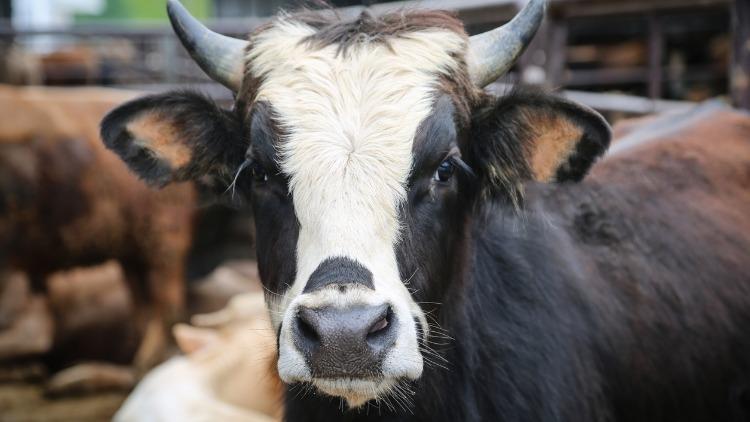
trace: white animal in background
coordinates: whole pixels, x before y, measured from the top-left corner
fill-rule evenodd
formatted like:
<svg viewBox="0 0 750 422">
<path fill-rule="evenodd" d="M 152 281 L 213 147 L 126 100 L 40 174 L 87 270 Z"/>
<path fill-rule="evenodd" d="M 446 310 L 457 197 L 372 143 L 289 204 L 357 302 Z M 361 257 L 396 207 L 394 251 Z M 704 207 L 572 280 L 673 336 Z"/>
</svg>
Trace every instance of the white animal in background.
<svg viewBox="0 0 750 422">
<path fill-rule="evenodd" d="M 114 418 L 115 422 L 151 422 L 174 421 L 193 422 L 214 421 L 237 422 L 268 422 L 281 420 L 281 384 L 276 371 L 276 343 L 261 293 L 250 293 L 235 296 L 224 309 L 210 314 L 196 315 L 192 320 L 193 325 L 180 324 L 175 327 L 174 332 L 178 344 L 185 355 L 172 358 L 156 368 L 145 377 L 125 402 Z"/>
</svg>

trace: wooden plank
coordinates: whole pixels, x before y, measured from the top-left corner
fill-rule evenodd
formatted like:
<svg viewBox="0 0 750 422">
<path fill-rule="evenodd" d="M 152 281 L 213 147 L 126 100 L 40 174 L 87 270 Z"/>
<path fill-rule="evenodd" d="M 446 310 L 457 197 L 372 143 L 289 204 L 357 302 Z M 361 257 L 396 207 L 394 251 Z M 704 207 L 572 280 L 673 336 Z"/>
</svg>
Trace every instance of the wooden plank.
<svg viewBox="0 0 750 422">
<path fill-rule="evenodd" d="M 686 110 L 696 105 L 696 103 L 686 101 L 658 100 L 636 96 L 620 94 L 600 93 L 570 90 L 562 91 L 562 96 L 586 105 L 597 110 L 605 112 L 621 112 L 633 114 L 647 114 Z"/>
<path fill-rule="evenodd" d="M 730 89 L 734 105 L 739 108 L 750 109 L 750 2 L 747 0 L 735 0 L 732 9 L 733 44 L 732 59 L 730 70 Z"/>
<path fill-rule="evenodd" d="M 562 81 L 562 85 L 574 87 L 608 85 L 648 84 L 649 80 L 649 67 L 621 67 L 617 68 L 609 67 L 606 68 L 573 70 L 566 72 L 566 78 Z M 709 65 L 695 65 L 688 68 L 685 72 L 678 75 L 677 77 L 668 75 L 668 67 L 662 67 L 661 74 L 662 81 L 670 81 L 680 79 L 684 81 L 705 82 L 720 79 L 723 75 L 716 72 L 713 66 Z"/>
<path fill-rule="evenodd" d="M 647 114 L 681 110 L 685 110 L 695 106 L 697 103 L 685 101 L 661 100 L 655 100 L 643 97 L 630 95 L 609 93 L 601 93 L 570 90 L 563 90 L 558 92 L 559 95 L 581 103 L 602 112 L 622 112 L 632 114 Z M 508 92 L 512 89 L 511 85 L 500 83 L 495 83 L 490 85 L 486 88 L 488 92 L 498 95 L 502 95 Z"/>
<path fill-rule="evenodd" d="M 566 18 L 577 17 L 590 17 L 621 14 L 638 14 L 682 10 L 709 7 L 725 6 L 731 3 L 732 0 L 552 0 L 550 10 L 552 12 Z"/>
<path fill-rule="evenodd" d="M 387 13 L 397 11 L 420 9 L 445 10 L 456 12 L 459 18 L 468 26 L 472 25 L 493 24 L 509 21 L 520 9 L 518 5 L 522 6 L 526 0 L 405 0 L 393 2 L 373 4 L 369 6 L 349 6 L 336 9 L 336 13 L 341 16 L 352 18 L 357 16 L 365 10 L 372 15 L 377 16 Z"/>
<path fill-rule="evenodd" d="M 605 93 L 599 93 L 569 90 L 560 91 L 560 95 L 601 111 L 614 111 L 635 114 L 646 114 L 688 109 L 694 107 L 696 103 L 684 101 L 658 100 L 629 95 Z M 221 85 L 211 82 L 198 84 L 159 84 L 137 85 L 120 85 L 115 88 L 134 90 L 142 92 L 163 92 L 188 88 L 200 91 L 216 100 L 229 105 L 233 100 L 233 94 Z M 487 87 L 488 92 L 501 95 L 510 91 L 512 86 L 508 84 L 494 83 Z"/>
</svg>

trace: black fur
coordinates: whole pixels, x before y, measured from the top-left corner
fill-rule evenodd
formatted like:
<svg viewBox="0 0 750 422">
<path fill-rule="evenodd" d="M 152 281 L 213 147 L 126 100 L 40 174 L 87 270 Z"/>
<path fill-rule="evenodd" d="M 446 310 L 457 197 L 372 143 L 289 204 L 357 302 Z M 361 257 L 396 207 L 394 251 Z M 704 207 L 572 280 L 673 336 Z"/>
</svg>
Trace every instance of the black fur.
<svg viewBox="0 0 750 422">
<path fill-rule="evenodd" d="M 321 263 L 311 275 L 305 286 L 303 293 L 308 293 L 331 285 L 335 285 L 345 289 L 347 285 L 351 285 L 356 284 L 374 290 L 372 273 L 358 262 L 345 257 L 335 257 L 333 258 L 328 258 Z"/>
<path fill-rule="evenodd" d="M 275 145 L 281 134 L 271 118 L 272 112 L 270 105 L 264 102 L 257 102 L 253 107 L 249 120 L 252 145 L 248 152 L 248 158 L 266 171 L 269 180 L 263 182 L 255 180 L 250 189 L 240 193 L 251 196 L 251 202 L 256 224 L 256 245 L 265 245 L 263 250 L 257 249 L 258 266 L 261 279 L 266 287 L 266 293 L 270 295 L 282 294 L 292 285 L 296 275 L 296 246 L 299 233 L 299 225 L 288 188 L 288 179 L 280 170 L 278 166 L 279 159 Z"/>
<path fill-rule="evenodd" d="M 240 122 L 231 112 L 221 109 L 210 99 L 197 93 L 186 91 L 176 91 L 157 95 L 151 95 L 128 102 L 107 114 L 101 123 L 101 135 L 105 145 L 119 155 L 136 174 L 150 184 L 160 187 L 172 182 L 200 179 L 207 177 L 220 177 L 223 185 L 228 185 L 227 180 L 231 181 L 235 170 L 241 163 L 248 145 L 243 139 Z M 187 145 L 193 152 L 193 159 L 186 165 L 180 168 L 175 168 L 135 142 L 126 128 L 127 124 L 145 113 L 154 113 L 171 123 L 180 137 L 178 141 Z"/>
<path fill-rule="evenodd" d="M 476 171 L 482 181 L 481 185 L 484 189 L 483 198 L 508 199 L 515 204 L 521 204 L 523 194 L 521 182 L 534 179 L 527 160 L 527 155 L 535 137 L 538 122 L 551 117 L 563 117 L 582 129 L 583 137 L 576 145 L 576 149 L 568 158 L 567 162 L 557 169 L 555 181 L 560 182 L 581 180 L 593 164 L 608 148 L 611 135 L 608 124 L 598 113 L 575 103 L 550 95 L 538 90 L 526 88 L 519 88 L 498 99 L 492 99 L 478 109 L 472 117 L 472 137 L 475 141 L 468 145 L 468 156 L 469 164 L 476 162 Z"/>
<path fill-rule="evenodd" d="M 746 263 L 723 259 L 723 250 L 705 245 L 712 236 L 738 250 L 750 250 L 750 240 L 742 233 L 725 233 L 704 214 L 688 210 L 655 191 L 644 197 L 643 182 L 607 187 L 591 182 L 535 185 L 526 158 L 536 116 L 562 116 L 584 130 L 584 134 L 567 163 L 557 170 L 557 181 L 579 181 L 610 142 L 607 124 L 588 110 L 551 96 L 517 93 L 479 105 L 470 121 L 449 115 L 456 109 L 438 100 L 439 122 L 425 122 L 415 141 L 416 168 L 408 185 L 408 200 L 401 210 L 402 238 L 396 248 L 401 274 L 416 300 L 430 316 L 431 332 L 421 343 L 432 350 L 421 379 L 401 386 L 414 393 L 388 398 L 349 411 L 338 400 L 291 386 L 286 398 L 285 419 L 295 421 L 746 421 L 750 380 L 750 309 Z M 269 295 L 281 294 L 295 278 L 298 226 L 285 175 L 279 172 L 274 144 L 279 137 L 266 106 L 257 103 L 248 125 L 253 138 L 248 157 L 267 171 L 268 179 L 257 179 L 239 189 L 251 197 L 256 219 L 258 262 L 261 277 Z M 103 125 L 104 140 L 127 160 L 144 156 L 130 151 L 121 129 L 123 120 L 143 107 L 196 112 L 186 125 L 223 128 L 226 115 L 191 97 L 170 103 L 155 98 L 114 112 Z M 473 179 L 460 172 L 446 182 L 435 182 L 431 177 L 447 150 L 457 146 L 479 178 Z M 229 137 L 203 145 L 204 137 L 189 138 L 192 144 L 208 148 L 207 157 L 230 167 L 246 159 L 244 147 L 228 148 Z M 160 182 L 163 171 L 144 164 L 131 164 L 144 175 Z M 523 191 L 527 192 L 520 210 L 507 203 Z M 238 143 L 240 130 L 219 130 Z M 690 169 L 681 167 L 669 176 L 679 180 Z M 491 175 L 491 168 L 504 169 L 502 181 Z M 203 173 L 203 165 L 183 175 Z M 425 145 L 437 145 L 438 151 L 424 151 Z"/>
<path fill-rule="evenodd" d="M 516 107 L 539 107 L 540 113 L 560 113 L 584 128 L 584 138 L 558 180 L 579 181 L 610 142 L 608 126 L 596 115 L 562 100 L 513 93 L 474 117 L 473 127 L 466 128 L 444 115 L 436 125 L 426 121 L 415 140 L 415 148 L 438 143 L 440 151 L 459 144 L 473 167 L 480 169 L 499 163 L 514 168 L 512 182 L 525 184 L 526 195 L 522 210 L 513 209 L 504 198 L 510 193 L 484 177 L 478 190 L 474 180 L 460 176 L 437 188 L 428 181 L 443 152 L 415 151 L 417 166 L 410 181 L 408 202 L 402 211 L 404 231 L 397 253 L 401 272 L 415 298 L 434 320 L 432 335 L 423 342 L 442 358 L 431 357 L 421 378 L 407 386 L 415 395 L 388 398 L 343 412 L 339 400 L 314 393 L 301 394 L 294 385 L 286 397 L 286 419 L 290 421 L 671 421 L 746 420 L 750 356 L 750 307 L 741 306 L 748 298 L 739 295 L 730 300 L 712 297 L 710 308 L 692 299 L 675 308 L 686 296 L 678 290 L 698 273 L 705 284 L 712 277 L 723 281 L 716 288 L 730 293 L 743 284 L 743 270 L 735 265 L 718 269 L 721 251 L 699 257 L 686 250 L 681 234 L 690 228 L 660 220 L 660 213 L 676 204 L 663 203 L 647 217 L 661 221 L 639 225 L 637 188 L 626 201 L 622 192 L 588 184 L 537 185 L 524 167 L 523 144 L 530 122 L 509 119 Z M 660 245 L 665 266 L 656 272 L 631 261 L 649 258 L 634 239 L 647 237 L 651 245 Z M 600 200 L 618 211 L 616 215 L 585 217 L 574 210 L 595 208 Z M 691 323 L 687 315 L 709 312 L 732 313 L 730 319 L 707 318 L 717 325 Z M 582 248 L 582 237 L 588 240 L 609 253 Z M 710 285 L 690 283 L 693 295 Z M 485 188 L 498 191 L 488 197 L 480 194 Z M 711 336 L 712 341 L 705 343 L 691 337 Z M 451 107 L 436 107 L 436 115 Z"/>
<path fill-rule="evenodd" d="M 345 54 L 347 50 L 358 43 L 382 43 L 387 45 L 390 40 L 419 31 L 438 28 L 458 33 L 465 36 L 465 32 L 462 24 L 453 14 L 444 11 L 414 10 L 407 13 L 395 13 L 374 17 L 365 10 L 354 20 L 343 19 L 335 13 L 321 13 L 317 11 L 302 12 L 294 14 L 294 19 L 317 29 L 316 33 L 302 40 L 313 48 L 320 48 L 330 45 L 337 45 L 339 53 Z"/>
</svg>

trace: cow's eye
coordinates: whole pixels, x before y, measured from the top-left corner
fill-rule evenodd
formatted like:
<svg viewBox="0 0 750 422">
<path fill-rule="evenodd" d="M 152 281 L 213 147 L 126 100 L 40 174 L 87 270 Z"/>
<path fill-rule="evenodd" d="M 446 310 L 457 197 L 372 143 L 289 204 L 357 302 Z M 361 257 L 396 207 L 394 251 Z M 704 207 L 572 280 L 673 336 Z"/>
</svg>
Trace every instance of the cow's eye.
<svg viewBox="0 0 750 422">
<path fill-rule="evenodd" d="M 268 175 L 264 168 L 258 163 L 253 163 L 251 168 L 252 176 L 254 181 L 260 183 L 266 182 L 268 179 Z"/>
<path fill-rule="evenodd" d="M 436 171 L 433 177 L 433 181 L 444 182 L 449 180 L 453 175 L 455 171 L 455 166 L 451 160 L 444 160 L 440 165 Z"/>
</svg>

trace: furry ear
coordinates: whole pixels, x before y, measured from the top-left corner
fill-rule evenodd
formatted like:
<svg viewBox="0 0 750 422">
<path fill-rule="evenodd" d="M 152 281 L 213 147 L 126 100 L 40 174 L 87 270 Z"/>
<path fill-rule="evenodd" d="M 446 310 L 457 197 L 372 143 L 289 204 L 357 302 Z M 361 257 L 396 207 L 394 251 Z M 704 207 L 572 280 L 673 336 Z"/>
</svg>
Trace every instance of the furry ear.
<svg viewBox="0 0 750 422">
<path fill-rule="evenodd" d="M 217 330 L 204 328 L 199 328 L 184 324 L 176 324 L 172 330 L 177 344 L 179 348 L 183 353 L 188 355 L 220 343 L 221 339 Z"/>
<path fill-rule="evenodd" d="M 172 182 L 195 180 L 208 177 L 218 177 L 229 180 L 232 174 L 243 161 L 247 145 L 242 139 L 241 124 L 234 114 L 217 106 L 213 101 L 199 94 L 190 92 L 171 92 L 163 94 L 148 96 L 129 102 L 111 111 L 101 122 L 101 136 L 106 146 L 113 151 L 140 177 L 150 184 L 161 187 Z"/>
<path fill-rule="evenodd" d="M 596 112 L 580 104 L 540 92 L 521 90 L 495 100 L 489 105 L 476 112 L 473 118 L 471 141 L 469 146 L 473 163 L 484 184 L 483 189 L 510 191 L 511 196 L 515 194 L 517 185 L 526 180 L 549 182 L 579 181 L 585 176 L 592 165 L 606 150 L 610 143 L 611 129 L 603 117 Z"/>
</svg>

